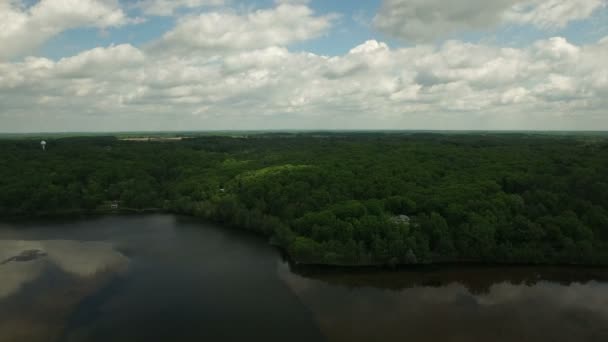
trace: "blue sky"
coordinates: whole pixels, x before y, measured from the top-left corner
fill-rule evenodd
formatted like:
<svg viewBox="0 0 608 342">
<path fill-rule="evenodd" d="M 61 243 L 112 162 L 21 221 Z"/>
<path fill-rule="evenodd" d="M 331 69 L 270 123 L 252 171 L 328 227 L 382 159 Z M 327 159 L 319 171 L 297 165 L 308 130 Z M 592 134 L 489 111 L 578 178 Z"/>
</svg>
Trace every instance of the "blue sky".
<svg viewBox="0 0 608 342">
<path fill-rule="evenodd" d="M 0 131 L 22 131 L 200 129 L 338 129 L 343 128 L 406 129 L 607 129 L 608 68 L 608 0 L 465 0 L 450 2 L 439 0 L 376 0 L 356 1 L 332 0 L 0 0 L 0 21 L 5 25 L 0 39 Z"/>
</svg>

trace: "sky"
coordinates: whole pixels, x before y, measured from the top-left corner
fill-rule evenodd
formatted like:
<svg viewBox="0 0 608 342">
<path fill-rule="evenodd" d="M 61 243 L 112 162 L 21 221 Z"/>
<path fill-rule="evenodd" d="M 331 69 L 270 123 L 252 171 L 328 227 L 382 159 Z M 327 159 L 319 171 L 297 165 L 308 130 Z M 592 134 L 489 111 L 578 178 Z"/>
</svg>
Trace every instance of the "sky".
<svg viewBox="0 0 608 342">
<path fill-rule="evenodd" d="M 442 130 L 608 130 L 608 0 L 367 0 L 363 1 L 323 0 L 0 0 L 0 133 L 33 132 L 246 130 L 419 129 Z"/>
</svg>

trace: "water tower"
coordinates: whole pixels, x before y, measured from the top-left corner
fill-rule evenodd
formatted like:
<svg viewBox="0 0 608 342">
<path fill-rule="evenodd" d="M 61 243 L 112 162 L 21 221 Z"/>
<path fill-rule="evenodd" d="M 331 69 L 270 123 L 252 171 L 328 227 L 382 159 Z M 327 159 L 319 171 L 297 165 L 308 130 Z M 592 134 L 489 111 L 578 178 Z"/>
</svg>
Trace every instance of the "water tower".
<svg viewBox="0 0 608 342">
<path fill-rule="evenodd" d="M 46 143 L 47 145 L 46 141 L 42 140 L 40 143 L 43 151 L 47 150 L 46 149 Z"/>
</svg>

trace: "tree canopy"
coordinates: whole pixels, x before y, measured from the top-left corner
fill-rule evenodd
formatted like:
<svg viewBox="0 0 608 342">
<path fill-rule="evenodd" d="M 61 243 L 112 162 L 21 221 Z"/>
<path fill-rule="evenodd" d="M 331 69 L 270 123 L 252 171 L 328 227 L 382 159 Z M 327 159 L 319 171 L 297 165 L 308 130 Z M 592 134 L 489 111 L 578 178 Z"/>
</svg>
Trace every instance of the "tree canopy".
<svg viewBox="0 0 608 342">
<path fill-rule="evenodd" d="M 169 212 L 197 216 L 227 225 L 264 234 L 299 262 L 342 265 L 405 264 L 444 262 L 567 263 L 608 264 L 608 139 L 601 136 L 565 136 L 522 134 L 445 134 L 310 133 L 306 134 L 262 134 L 243 137 L 194 137 L 177 141 L 125 141 L 112 137 L 96 137 L 48 139 L 46 151 L 41 150 L 39 140 L 0 140 L 0 217 L 47 215 L 106 211 L 111 203 L 120 203 L 120 208 L 141 209 L 161 209 Z M 408 216 L 409 221 L 395 220 L 400 215 Z"/>
</svg>

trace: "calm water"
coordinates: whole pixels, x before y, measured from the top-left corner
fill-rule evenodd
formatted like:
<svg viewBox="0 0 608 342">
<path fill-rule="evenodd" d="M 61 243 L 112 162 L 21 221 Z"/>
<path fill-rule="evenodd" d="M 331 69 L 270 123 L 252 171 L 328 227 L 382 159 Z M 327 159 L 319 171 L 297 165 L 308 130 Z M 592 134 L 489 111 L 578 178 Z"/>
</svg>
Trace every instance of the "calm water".
<svg viewBox="0 0 608 342">
<path fill-rule="evenodd" d="M 602 269 L 518 268 L 430 268 L 385 272 L 343 272 L 305 269 L 294 271 L 263 239 L 183 218 L 163 215 L 101 218 L 67 222 L 0 224 L 0 341 L 244 341 L 550 341 L 608 341 L 608 271 Z"/>
</svg>

